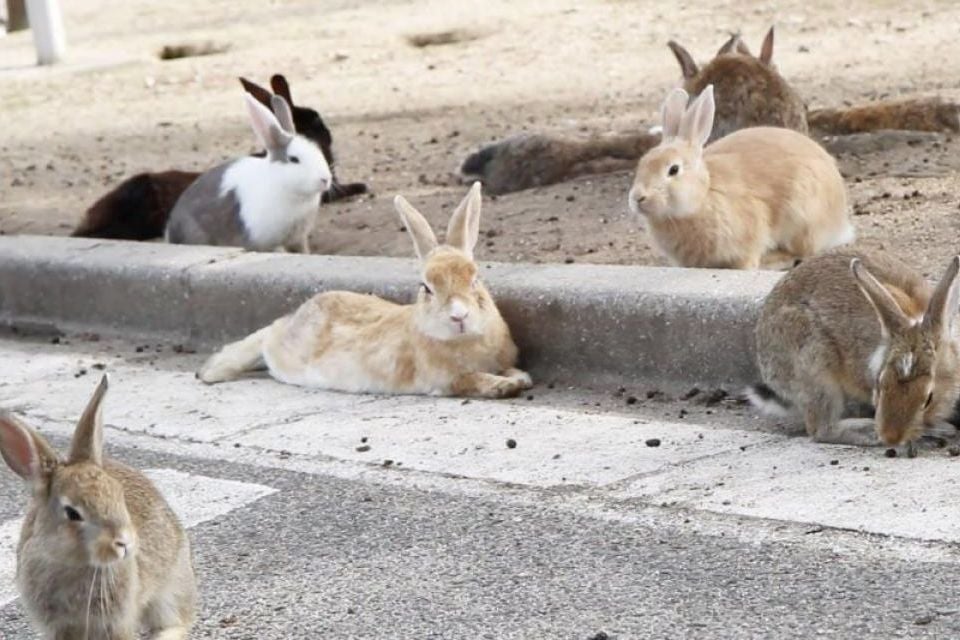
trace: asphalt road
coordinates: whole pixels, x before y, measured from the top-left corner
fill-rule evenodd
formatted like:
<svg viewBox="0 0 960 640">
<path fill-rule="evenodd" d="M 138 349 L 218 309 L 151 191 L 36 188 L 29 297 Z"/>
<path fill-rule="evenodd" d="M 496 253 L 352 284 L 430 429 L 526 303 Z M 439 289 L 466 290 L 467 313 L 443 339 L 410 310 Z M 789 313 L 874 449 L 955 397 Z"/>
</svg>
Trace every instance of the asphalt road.
<svg viewBox="0 0 960 640">
<path fill-rule="evenodd" d="M 281 639 L 285 638 L 522 639 L 661 638 L 960 638 L 957 537 L 960 520 L 948 497 L 956 494 L 948 456 L 929 452 L 914 460 L 884 461 L 880 452 L 818 447 L 798 438 L 703 423 L 673 427 L 636 414 L 590 413 L 514 403 L 499 405 L 425 399 L 358 399 L 334 394 L 316 394 L 259 381 L 195 389 L 188 372 L 198 360 L 161 356 L 149 361 L 124 344 L 48 345 L 0 340 L 0 403 L 46 431 L 61 446 L 96 378 L 76 372 L 102 360 L 114 374 L 106 411 L 110 455 L 150 471 L 189 527 L 201 589 L 201 611 L 192 638 Z M 0 579 L 0 639 L 35 638 L 10 587 L 10 533 L 24 503 L 24 490 L 6 468 L 0 470 Z M 769 449 L 809 458 L 814 472 L 842 474 L 811 491 L 805 465 L 769 469 Z M 660 448 L 633 444 L 608 451 L 605 437 L 623 442 L 630 429 L 668 432 Z M 897 491 L 925 480 L 930 487 L 920 512 L 929 519 L 901 518 L 910 497 Z M 751 478 L 762 467 L 764 478 L 741 488 L 727 477 Z M 505 433 L 520 433 L 516 450 L 503 446 Z M 268 409 L 254 396 L 261 391 L 277 399 Z M 374 450 L 355 451 L 362 432 Z M 780 487 L 772 495 L 753 484 Z M 138 400 L 141 389 L 155 400 Z"/>
</svg>

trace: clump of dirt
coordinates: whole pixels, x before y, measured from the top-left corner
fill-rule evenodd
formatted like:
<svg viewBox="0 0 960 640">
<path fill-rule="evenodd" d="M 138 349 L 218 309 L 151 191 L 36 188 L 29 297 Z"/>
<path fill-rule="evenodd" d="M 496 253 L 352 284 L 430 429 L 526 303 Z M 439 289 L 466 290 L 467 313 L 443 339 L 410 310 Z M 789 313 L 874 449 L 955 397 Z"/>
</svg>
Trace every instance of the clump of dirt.
<svg viewBox="0 0 960 640">
<path fill-rule="evenodd" d="M 478 39 L 481 35 L 475 32 L 463 29 L 453 29 L 441 31 L 412 34 L 406 36 L 406 40 L 412 47 L 421 48 L 454 44 L 472 41 Z"/>
<path fill-rule="evenodd" d="M 163 46 L 157 55 L 162 60 L 171 60 L 212 55 L 223 53 L 230 49 L 230 45 L 225 43 L 217 43 L 210 41 L 199 43 L 183 43 Z"/>
</svg>

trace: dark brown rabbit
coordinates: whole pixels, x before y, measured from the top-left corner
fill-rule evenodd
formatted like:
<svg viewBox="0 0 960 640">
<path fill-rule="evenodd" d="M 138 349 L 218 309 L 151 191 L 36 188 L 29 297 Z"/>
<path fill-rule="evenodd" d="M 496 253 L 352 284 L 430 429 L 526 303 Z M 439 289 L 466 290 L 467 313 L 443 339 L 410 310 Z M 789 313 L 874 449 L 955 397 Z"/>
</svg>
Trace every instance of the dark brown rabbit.
<svg viewBox="0 0 960 640">
<path fill-rule="evenodd" d="M 79 237 L 94 237 L 115 239 L 146 240 L 162 237 L 170 213 L 179 197 L 201 173 L 171 170 L 163 172 L 147 172 L 132 176 L 99 199 L 88 209 L 83 219 L 71 235 Z M 322 196 L 322 202 L 327 203 L 365 193 L 369 190 L 365 183 L 340 184 L 335 175 L 331 133 L 316 110 L 296 105 L 292 100 L 289 84 L 283 75 L 276 74 L 270 79 L 273 92 L 283 97 L 292 108 L 294 124 L 296 132 L 314 141 L 321 149 L 333 174 L 332 185 Z M 245 90 L 269 109 L 271 92 L 243 77 L 239 79 Z"/>
<path fill-rule="evenodd" d="M 738 34 L 732 35 L 712 60 L 701 68 L 683 46 L 672 40 L 668 43 L 680 66 L 684 81 L 684 89 L 691 95 L 700 95 L 707 86 L 713 85 L 716 98 L 716 115 L 711 141 L 743 128 L 758 126 L 772 126 L 790 129 L 808 134 L 806 107 L 799 95 L 779 73 L 773 63 L 774 31 L 772 26 L 764 38 L 759 56 L 755 57 Z"/>
</svg>

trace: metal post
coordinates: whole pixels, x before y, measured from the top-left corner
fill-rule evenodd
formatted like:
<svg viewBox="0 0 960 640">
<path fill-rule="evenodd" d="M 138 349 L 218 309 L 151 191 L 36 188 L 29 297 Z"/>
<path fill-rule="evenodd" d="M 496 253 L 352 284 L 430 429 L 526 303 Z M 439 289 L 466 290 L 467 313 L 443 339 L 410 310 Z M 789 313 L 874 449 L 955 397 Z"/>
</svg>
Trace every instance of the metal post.
<svg viewBox="0 0 960 640">
<path fill-rule="evenodd" d="M 38 58 L 38 64 L 43 65 L 54 64 L 62 58 L 66 48 L 65 32 L 60 8 L 58 0 L 26 0 L 26 6 L 29 25 L 32 30 Z"/>
<path fill-rule="evenodd" d="M 28 23 L 24 0 L 6 0 L 7 15 L 6 32 L 12 32 L 24 30 L 28 28 Z"/>
</svg>

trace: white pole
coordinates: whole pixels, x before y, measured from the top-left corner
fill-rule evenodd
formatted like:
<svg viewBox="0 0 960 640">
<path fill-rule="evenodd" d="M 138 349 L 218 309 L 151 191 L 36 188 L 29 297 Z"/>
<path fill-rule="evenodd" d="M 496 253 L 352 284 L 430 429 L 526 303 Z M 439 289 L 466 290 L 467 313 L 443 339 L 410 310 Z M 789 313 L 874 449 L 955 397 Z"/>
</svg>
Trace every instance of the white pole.
<svg viewBox="0 0 960 640">
<path fill-rule="evenodd" d="M 27 13 L 29 25 L 32 30 L 38 58 L 38 65 L 48 65 L 56 63 L 63 57 L 66 47 L 65 32 L 60 8 L 58 0 L 26 0 Z"/>
</svg>

